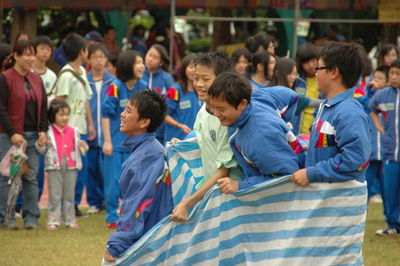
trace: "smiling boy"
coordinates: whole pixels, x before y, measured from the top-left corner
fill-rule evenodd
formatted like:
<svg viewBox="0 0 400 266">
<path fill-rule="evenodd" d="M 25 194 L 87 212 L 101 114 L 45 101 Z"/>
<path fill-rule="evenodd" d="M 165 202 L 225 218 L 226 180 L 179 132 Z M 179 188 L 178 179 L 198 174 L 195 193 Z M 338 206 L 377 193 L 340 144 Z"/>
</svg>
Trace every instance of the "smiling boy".
<svg viewBox="0 0 400 266">
<path fill-rule="evenodd" d="M 211 87 L 208 92 L 213 113 L 219 120 L 221 125 L 229 127 L 229 142 L 237 161 L 243 172 L 243 181 L 238 181 L 225 177 L 218 179 L 217 183 L 223 193 L 232 193 L 273 178 L 279 176 L 287 175 L 298 169 L 298 157 L 293 151 L 288 142 L 288 135 L 290 131 L 287 125 L 270 105 L 251 99 L 252 92 L 250 83 L 239 74 L 226 72 L 218 76 Z"/>
<path fill-rule="evenodd" d="M 130 99 L 125 109 L 121 114 L 121 118 L 120 131 L 129 137 L 122 143 L 129 149 L 131 153 L 129 157 L 123 165 L 120 181 L 120 188 L 123 195 L 123 200 L 121 213 L 117 223 L 117 231 L 110 236 L 104 258 L 105 262 L 113 261 L 131 246 L 153 226 L 172 211 L 172 199 L 170 187 L 165 181 L 164 164 L 164 148 L 156 139 L 155 131 L 165 119 L 166 106 L 164 100 L 157 94 L 148 90 L 143 90 L 133 95 Z"/>
</svg>

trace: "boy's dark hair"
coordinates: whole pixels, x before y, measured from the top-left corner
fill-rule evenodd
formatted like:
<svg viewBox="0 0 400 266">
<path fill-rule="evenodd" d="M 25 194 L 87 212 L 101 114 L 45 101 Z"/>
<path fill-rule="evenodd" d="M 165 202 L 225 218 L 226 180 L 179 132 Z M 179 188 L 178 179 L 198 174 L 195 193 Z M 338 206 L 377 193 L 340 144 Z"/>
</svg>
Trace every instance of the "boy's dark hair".
<svg viewBox="0 0 400 266">
<path fill-rule="evenodd" d="M 377 68 L 374 72 L 374 73 L 376 72 L 380 72 L 384 73 L 387 80 L 388 80 L 389 76 L 388 78 L 389 71 L 389 67 L 387 66 L 381 66 Z"/>
<path fill-rule="evenodd" d="M 181 85 L 183 91 L 185 94 L 188 90 L 187 86 L 188 80 L 186 74 L 186 68 L 193 62 L 195 62 L 197 55 L 192 53 L 188 55 L 183 58 L 182 63 L 181 70 L 180 70 L 177 83 L 180 85 Z"/>
<path fill-rule="evenodd" d="M 78 58 L 81 51 L 87 48 L 86 42 L 85 42 L 84 38 L 76 33 L 71 33 L 63 40 L 62 44 L 64 55 L 68 62 L 74 61 Z"/>
<path fill-rule="evenodd" d="M 162 64 L 161 68 L 165 71 L 168 72 L 168 68 L 170 63 L 170 59 L 168 55 L 168 53 L 165 47 L 159 44 L 155 44 L 151 46 L 149 50 L 152 48 L 154 48 L 160 55 L 161 60 Z"/>
<path fill-rule="evenodd" d="M 277 86 L 282 86 L 289 87 L 287 76 L 291 73 L 292 73 L 294 67 L 297 67 L 295 62 L 291 59 L 287 58 L 282 58 L 278 59 L 274 69 L 273 75 L 270 87 Z"/>
<path fill-rule="evenodd" d="M 207 53 L 199 55 L 195 62 L 196 65 L 200 65 L 210 67 L 208 68 L 213 68 L 214 70 L 215 75 L 217 76 L 222 73 L 228 71 L 232 71 L 232 63 L 230 59 L 225 55 L 221 53 L 213 52 L 211 53 Z"/>
<path fill-rule="evenodd" d="M 236 108 L 237 108 L 244 98 L 248 103 L 250 103 L 252 90 L 249 81 L 241 75 L 237 73 L 231 72 L 226 72 L 217 76 L 213 83 L 209 89 L 208 94 L 210 98 L 217 98 L 222 97 L 231 105 Z"/>
<path fill-rule="evenodd" d="M 268 68 L 270 60 L 270 56 L 272 56 L 271 54 L 266 51 L 260 51 L 253 54 L 251 62 L 251 73 L 256 73 L 257 69 L 257 65 L 260 64 L 264 67 L 264 75 L 266 79 L 267 79 L 271 78 L 268 75 Z"/>
<path fill-rule="evenodd" d="M 267 50 L 270 43 L 274 41 L 273 40 L 272 37 L 265 32 L 261 31 L 256 34 L 255 35 L 248 38 L 245 43 L 246 48 L 248 49 L 251 54 L 253 54 L 257 52 L 259 47 L 262 46 L 263 46 L 265 50 Z"/>
<path fill-rule="evenodd" d="M 92 54 L 96 52 L 96 51 L 100 51 L 104 54 L 107 59 L 108 59 L 108 52 L 105 46 L 101 44 L 93 43 L 95 44 L 91 44 L 88 49 L 88 58 L 90 58 Z"/>
<path fill-rule="evenodd" d="M 126 82 L 133 79 L 138 79 L 134 75 L 133 71 L 133 67 L 136 63 L 137 57 L 141 57 L 141 56 L 138 52 L 134 51 L 125 51 L 118 56 L 116 66 L 116 77 L 121 80 L 121 81 Z"/>
<path fill-rule="evenodd" d="M 239 60 L 241 56 L 244 56 L 250 63 L 251 61 L 251 55 L 247 48 L 238 48 L 233 52 L 231 57 L 233 61 L 234 64 L 236 64 Z"/>
<path fill-rule="evenodd" d="M 328 70 L 330 70 L 337 67 L 342 77 L 342 83 L 348 88 L 352 88 L 357 82 L 361 74 L 363 69 L 362 52 L 358 44 L 354 43 L 328 42 L 321 50 L 320 57 L 323 61 Z"/>
<path fill-rule="evenodd" d="M 400 69 L 400 59 L 395 59 L 397 60 L 393 61 L 389 68 L 389 72 L 391 68 L 396 68 Z"/>
<path fill-rule="evenodd" d="M 299 72 L 303 74 L 305 72 L 302 66 L 302 64 L 303 64 L 313 59 L 318 59 L 318 56 L 319 50 L 317 47 L 310 43 L 304 43 L 304 44 L 300 46 L 296 53 L 295 60 L 297 64 Z"/>
<path fill-rule="evenodd" d="M 155 132 L 158 127 L 162 124 L 165 118 L 166 112 L 166 108 L 165 99 L 156 93 L 148 89 L 140 91 L 133 95 L 130 99 L 130 103 L 135 106 L 139 115 L 139 119 L 150 118 L 150 123 L 147 129 L 147 132 Z"/>
<path fill-rule="evenodd" d="M 51 101 L 48 112 L 48 118 L 50 123 L 55 123 L 55 120 L 57 112 L 62 109 L 67 108 L 69 111 L 70 113 L 70 108 L 67 102 L 63 100 L 56 100 L 56 99 Z"/>
<path fill-rule="evenodd" d="M 53 48 L 53 46 L 51 40 L 48 36 L 43 35 L 41 36 L 37 36 L 33 41 L 33 42 L 36 48 L 37 47 L 41 44 L 49 46 L 52 50 Z"/>
</svg>

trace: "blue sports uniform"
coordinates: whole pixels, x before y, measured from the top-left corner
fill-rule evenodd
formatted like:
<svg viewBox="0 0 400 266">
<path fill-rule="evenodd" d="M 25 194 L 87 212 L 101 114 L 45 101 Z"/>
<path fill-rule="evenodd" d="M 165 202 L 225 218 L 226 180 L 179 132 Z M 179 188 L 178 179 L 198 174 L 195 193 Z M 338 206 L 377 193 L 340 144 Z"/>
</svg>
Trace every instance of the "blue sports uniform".
<svg viewBox="0 0 400 266">
<path fill-rule="evenodd" d="M 389 227 L 392 228 L 400 229 L 400 177 L 399 149 L 400 147 L 399 142 L 400 122 L 399 124 L 400 108 L 400 88 L 390 86 L 376 92 L 369 102 L 369 106 L 372 112 L 381 113 L 383 118 L 383 125 L 386 133 L 382 136 L 384 156 L 385 161 L 384 170 L 383 187 L 381 187 L 383 196 L 384 210 L 386 221 Z"/>
<path fill-rule="evenodd" d="M 118 208 L 120 194 L 120 190 L 118 185 L 121 172 L 122 163 L 129 157 L 129 150 L 122 143 L 128 138 L 124 133 L 120 132 L 121 114 L 124 110 L 131 96 L 137 92 L 147 88 L 147 84 L 141 80 L 137 81 L 135 86 L 131 91 L 126 87 L 125 83 L 118 79 L 115 79 L 107 90 L 103 100 L 101 109 L 103 118 L 109 118 L 110 122 L 110 131 L 113 148 L 113 154 L 110 156 L 104 155 L 104 194 L 106 209 L 106 223 L 113 223 L 117 221 L 118 217 L 116 212 Z"/>
<path fill-rule="evenodd" d="M 310 182 L 341 182 L 351 180 L 356 180 L 363 183 L 365 179 L 365 169 L 368 165 L 369 160 L 371 153 L 370 124 L 367 116 L 364 111 L 362 106 L 353 98 L 354 92 L 353 88 L 348 90 L 340 94 L 329 100 L 325 100 L 320 107 L 316 118 L 312 126 L 309 148 L 307 153 L 306 160 L 307 175 Z"/>
<path fill-rule="evenodd" d="M 285 122 L 277 115 L 275 110 L 269 106 L 253 100 L 246 108 L 234 124 L 230 126 L 228 131 L 230 144 L 236 158 L 243 171 L 243 179 L 239 184 L 239 190 L 278 176 L 281 176 L 293 173 L 299 169 L 298 161 L 298 157 L 293 151 L 288 141 L 287 135 L 290 131 Z"/>
<path fill-rule="evenodd" d="M 92 70 L 90 71 L 87 76 L 92 91 L 92 95 L 90 101 L 90 107 L 96 131 L 96 138 L 87 142 L 90 148 L 87 155 L 88 157 L 88 175 L 86 180 L 87 198 L 89 206 L 94 206 L 100 209 L 103 205 L 104 197 L 104 188 L 103 165 L 103 159 L 102 148 L 104 140 L 101 123 L 101 104 L 107 89 L 115 78 L 116 77 L 105 71 L 104 73 L 100 90 L 98 93 L 93 76 Z"/>
<path fill-rule="evenodd" d="M 123 143 L 130 150 L 131 154 L 123 165 L 120 181 L 120 188 L 124 197 L 122 205 L 122 210 L 117 225 L 117 231 L 111 235 L 107 244 L 107 249 L 112 256 L 117 257 L 125 251 L 132 245 L 151 228 L 167 215 L 171 213 L 173 207 L 171 189 L 169 175 L 164 168 L 164 148 L 155 138 L 155 133 L 145 133 L 130 137 Z"/>
<path fill-rule="evenodd" d="M 199 99 L 196 92 L 192 91 L 187 91 L 185 94 L 180 84 L 174 84 L 169 90 L 167 94 L 167 101 L 168 109 L 167 114 L 171 116 L 175 120 L 180 123 L 186 125 L 193 130 L 194 123 L 196 119 L 197 114 L 201 107 L 202 103 Z M 173 138 L 183 139 L 187 136 L 182 130 L 174 126 L 167 124 L 165 126 L 165 141 L 169 141 Z"/>
</svg>

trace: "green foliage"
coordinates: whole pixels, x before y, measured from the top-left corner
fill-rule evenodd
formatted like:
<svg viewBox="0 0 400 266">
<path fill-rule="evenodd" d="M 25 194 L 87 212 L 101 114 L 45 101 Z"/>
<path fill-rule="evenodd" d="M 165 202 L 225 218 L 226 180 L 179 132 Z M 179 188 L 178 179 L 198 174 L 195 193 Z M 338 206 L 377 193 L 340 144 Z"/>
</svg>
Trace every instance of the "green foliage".
<svg viewBox="0 0 400 266">
<path fill-rule="evenodd" d="M 189 41 L 188 46 L 189 51 L 194 53 L 203 52 L 208 52 L 211 46 L 211 39 L 209 38 L 197 38 Z"/>
<path fill-rule="evenodd" d="M 142 25 L 148 30 L 153 26 L 155 22 L 153 17 L 152 16 L 148 16 L 138 15 L 138 14 L 130 18 L 129 27 L 133 29 L 136 25 Z"/>
</svg>

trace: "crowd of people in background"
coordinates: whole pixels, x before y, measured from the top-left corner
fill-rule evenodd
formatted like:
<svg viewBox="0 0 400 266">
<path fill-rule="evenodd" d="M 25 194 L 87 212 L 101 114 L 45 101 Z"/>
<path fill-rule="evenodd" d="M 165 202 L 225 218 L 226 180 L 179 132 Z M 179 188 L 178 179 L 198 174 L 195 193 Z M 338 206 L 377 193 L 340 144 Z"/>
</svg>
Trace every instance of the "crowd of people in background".
<svg viewBox="0 0 400 266">
<path fill-rule="evenodd" d="M 173 72 L 169 72 L 171 62 L 165 42 L 156 41 L 157 33 L 151 33 L 146 41 L 144 37 L 145 27 L 135 27 L 129 50 L 124 51 L 117 45 L 115 29 L 109 25 L 102 36 L 98 31 L 91 31 L 83 36 L 71 32 L 57 48 L 47 36 L 39 36 L 30 41 L 27 35 L 20 34 L 12 46 L 0 44 L 0 160 L 12 145 L 26 145 L 29 171 L 22 176 L 22 192 L 16 206 L 16 215 L 21 215 L 26 229 L 37 229 L 40 212 L 38 204 L 43 188 L 45 172 L 48 180 L 49 196 L 47 230 L 56 230 L 62 225 L 74 229 L 79 229 L 77 217 L 106 211 L 105 226 L 111 229 L 117 228 L 118 220 L 125 208 L 121 208 L 121 200 L 128 191 L 121 192 L 123 166 L 132 153 L 131 144 L 126 144 L 129 135 L 120 131 L 128 122 L 125 118 L 128 106 L 139 108 L 138 101 L 153 97 L 148 95 L 132 97 L 140 92 L 150 90 L 165 100 L 166 108 L 165 117 L 160 126 L 144 132 L 155 132 L 157 140 L 163 145 L 169 142 L 174 143 L 194 135 L 198 138 L 206 173 L 198 192 L 173 209 L 173 219 L 181 222 L 187 220 L 188 210 L 201 199 L 211 186 L 218 183 L 223 192 L 235 191 L 231 182 L 223 177 L 240 180 L 240 171 L 254 171 L 246 166 L 246 158 L 240 162 L 240 150 L 231 149 L 229 142 L 232 135 L 227 128 L 233 123 L 224 123 L 210 106 L 224 106 L 220 96 L 236 109 L 240 107 L 243 99 L 249 104 L 250 98 L 238 98 L 238 102 L 229 102 L 229 96 L 222 89 L 232 81 L 245 88 L 250 83 L 252 98 L 268 100 L 275 91 L 263 92 L 265 88 L 290 88 L 275 95 L 289 101 L 287 105 L 278 106 L 263 120 L 254 113 L 245 114 L 259 126 L 268 123 L 268 127 L 280 128 L 266 139 L 266 148 L 297 140 L 292 138 L 286 139 L 278 136 L 310 136 L 315 121 L 326 104 L 326 96 L 321 91 L 316 74 L 330 67 L 328 63 L 335 64 L 328 51 L 309 43 L 302 43 L 293 59 L 276 56 L 274 39 L 262 31 L 251 37 L 229 57 L 217 53 L 187 54 L 183 40 L 176 38 L 173 49 Z M 399 155 L 400 71 L 399 48 L 392 44 L 384 44 L 381 49 L 377 68 L 373 69 L 366 52 L 360 48 L 362 68 L 355 85 L 351 84 L 354 98 L 362 105 L 371 123 L 371 156 L 365 166 L 369 201 L 383 201 L 388 228 L 376 232 L 381 235 L 400 234 L 400 186 Z M 302 157 L 296 152 L 292 153 L 293 145 L 278 150 L 285 163 L 275 168 L 269 164 L 273 159 L 257 163 L 272 176 L 297 173 L 302 167 L 297 163 Z M 9 186 L 7 178 L 3 177 L 0 184 L 0 225 L 14 230 L 18 229 L 15 216 L 6 225 L 5 218 Z M 79 207 L 85 187 L 89 207 L 86 215 Z M 245 149 L 251 149 L 244 139 L 250 136 L 237 134 L 233 138 Z M 297 104 L 289 120 L 285 120 L 286 112 L 292 98 Z M 247 187 L 260 180 L 239 181 L 237 189 Z M 52 59 L 61 67 L 56 73 L 46 65 Z M 321 147 L 331 146 L 335 140 L 326 136 Z M 255 149 L 255 157 L 269 156 Z M 108 255 L 112 258 L 121 252 L 114 249 Z M 233 76 L 218 76 L 227 71 L 235 72 Z M 352 130 L 359 131 L 362 127 L 354 123 Z M 301 183 L 302 179 L 296 174 L 294 181 Z M 278 111 L 281 119 L 272 115 Z M 265 129 L 260 129 L 261 140 Z M 303 145 L 302 152 L 310 148 Z M 321 50 L 325 57 L 321 62 Z M 167 37 L 170 28 L 165 28 Z M 243 104 L 243 113 L 248 108 Z"/>
</svg>

